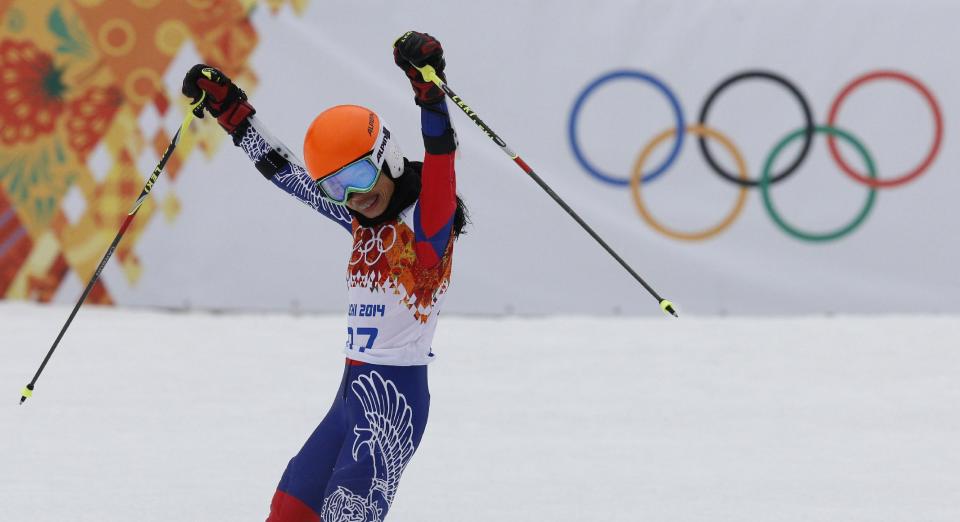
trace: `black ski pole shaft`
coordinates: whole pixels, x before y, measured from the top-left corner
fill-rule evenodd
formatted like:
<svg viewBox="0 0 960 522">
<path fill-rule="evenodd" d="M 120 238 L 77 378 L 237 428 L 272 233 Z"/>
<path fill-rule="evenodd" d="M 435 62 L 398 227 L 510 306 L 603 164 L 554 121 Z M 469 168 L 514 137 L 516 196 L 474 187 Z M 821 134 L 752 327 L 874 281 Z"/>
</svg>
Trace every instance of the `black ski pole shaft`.
<svg viewBox="0 0 960 522">
<path fill-rule="evenodd" d="M 437 85 L 478 127 L 559 205 L 637 281 L 641 284 L 646 291 L 657 300 L 662 310 L 677 318 L 678 316 L 672 302 L 662 297 L 619 255 L 560 197 L 534 171 L 531 167 L 498 136 L 436 73 L 432 66 L 417 67 L 424 79 Z"/>
<path fill-rule="evenodd" d="M 203 94 L 199 100 L 191 106 L 159 162 L 148 179 L 142 191 L 122 223 L 118 232 L 100 262 L 81 295 L 32 379 L 21 392 L 20 404 L 22 405 L 33 393 L 36 383 L 84 302 L 99 279 L 101 273 L 114 252 L 124 234 L 142 205 L 148 196 L 166 164 L 179 142 L 181 136 L 189 126 L 192 120 L 203 108 L 199 106 L 204 102 L 205 94 Z"/>
</svg>

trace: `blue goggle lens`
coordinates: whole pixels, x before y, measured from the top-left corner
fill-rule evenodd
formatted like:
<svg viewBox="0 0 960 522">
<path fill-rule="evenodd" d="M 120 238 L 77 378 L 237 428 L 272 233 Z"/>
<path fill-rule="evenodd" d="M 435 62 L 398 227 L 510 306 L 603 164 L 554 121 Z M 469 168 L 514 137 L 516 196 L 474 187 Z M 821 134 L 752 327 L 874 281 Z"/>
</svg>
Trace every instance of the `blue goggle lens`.
<svg viewBox="0 0 960 522">
<path fill-rule="evenodd" d="M 369 156 L 352 163 L 342 168 L 335 173 L 320 180 L 316 183 L 327 198 L 339 203 L 345 203 L 351 193 L 371 191 L 379 176 L 379 170 Z"/>
</svg>

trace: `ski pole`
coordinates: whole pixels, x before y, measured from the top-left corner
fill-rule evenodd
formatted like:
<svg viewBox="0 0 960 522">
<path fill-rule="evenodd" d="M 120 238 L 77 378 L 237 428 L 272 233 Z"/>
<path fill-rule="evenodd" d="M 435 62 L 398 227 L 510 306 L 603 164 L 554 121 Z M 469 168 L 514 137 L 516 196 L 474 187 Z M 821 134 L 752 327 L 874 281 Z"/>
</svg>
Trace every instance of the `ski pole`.
<svg viewBox="0 0 960 522">
<path fill-rule="evenodd" d="M 202 117 L 202 105 L 206 93 L 202 93 L 200 98 L 196 103 L 192 104 L 162 157 L 150 176 L 138 198 L 122 223 L 118 232 L 102 259 L 79 299 L 32 379 L 21 392 L 20 404 L 22 405 L 33 393 L 36 383 L 77 313 L 94 286 L 106 264 L 111 257 L 127 229 L 149 194 L 178 143 L 182 134 L 186 131 L 194 117 Z"/>
<path fill-rule="evenodd" d="M 527 163 L 502 140 L 436 73 L 435 69 L 429 65 L 417 68 L 425 80 L 435 84 L 495 143 L 560 206 L 628 272 L 657 300 L 662 310 L 673 316 L 678 317 L 672 302 L 662 297 L 628 264 L 562 199 L 539 177 Z"/>
</svg>

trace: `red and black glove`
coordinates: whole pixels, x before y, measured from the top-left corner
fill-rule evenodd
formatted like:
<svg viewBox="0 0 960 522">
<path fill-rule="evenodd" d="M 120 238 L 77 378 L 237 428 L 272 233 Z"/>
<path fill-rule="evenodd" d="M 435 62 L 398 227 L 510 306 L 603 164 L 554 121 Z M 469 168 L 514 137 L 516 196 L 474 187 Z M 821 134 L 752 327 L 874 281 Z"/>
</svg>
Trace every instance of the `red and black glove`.
<svg viewBox="0 0 960 522">
<path fill-rule="evenodd" d="M 436 104 L 444 99 L 444 93 L 436 84 L 424 80 L 417 68 L 426 65 L 431 65 L 442 80 L 446 82 L 444 70 L 445 64 L 442 47 L 439 41 L 427 33 L 421 33 L 414 31 L 408 31 L 394 43 L 394 55 L 395 63 L 407 74 L 415 93 L 415 101 L 419 106 Z"/>
<path fill-rule="evenodd" d="M 247 101 L 247 97 L 243 90 L 236 86 L 227 76 L 217 69 L 204 64 L 196 64 L 185 75 L 182 86 L 182 93 L 196 103 L 203 91 L 207 93 L 203 105 L 225 130 L 233 135 L 237 129 L 245 124 L 250 116 L 254 115 L 256 111 Z M 202 117 L 202 112 L 198 112 L 197 116 Z"/>
</svg>

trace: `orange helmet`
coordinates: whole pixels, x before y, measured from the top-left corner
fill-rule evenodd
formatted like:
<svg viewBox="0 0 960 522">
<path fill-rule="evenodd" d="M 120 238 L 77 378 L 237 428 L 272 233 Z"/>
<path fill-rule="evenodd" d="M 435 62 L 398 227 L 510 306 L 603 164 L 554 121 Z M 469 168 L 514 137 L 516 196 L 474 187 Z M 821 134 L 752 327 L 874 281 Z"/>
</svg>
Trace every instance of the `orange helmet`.
<svg viewBox="0 0 960 522">
<path fill-rule="evenodd" d="M 338 105 L 325 110 L 316 117 L 309 127 L 304 139 L 304 158 L 310 177 L 319 182 L 332 175 L 361 160 L 368 160 L 380 171 L 385 171 L 394 179 L 402 175 L 404 166 L 402 153 L 387 126 L 377 114 L 368 108 L 355 105 Z"/>
</svg>

